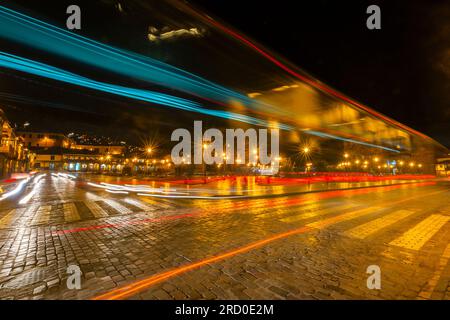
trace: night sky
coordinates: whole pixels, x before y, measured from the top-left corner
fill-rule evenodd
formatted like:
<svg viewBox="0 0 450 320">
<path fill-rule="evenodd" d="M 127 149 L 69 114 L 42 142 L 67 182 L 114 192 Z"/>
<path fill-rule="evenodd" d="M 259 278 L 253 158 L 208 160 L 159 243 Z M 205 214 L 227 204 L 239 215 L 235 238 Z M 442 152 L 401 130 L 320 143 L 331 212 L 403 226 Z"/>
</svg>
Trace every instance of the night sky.
<svg viewBox="0 0 450 320">
<path fill-rule="evenodd" d="M 335 1 L 330 0 L 298 1 L 223 0 L 189 0 L 204 9 L 214 17 L 235 28 L 329 85 L 372 108 L 430 136 L 448 147 L 450 143 L 450 0 L 416 1 L 373 1 L 357 0 Z M 142 128 L 154 128 L 168 121 L 162 117 L 149 117 L 140 102 L 134 102 L 136 108 L 129 112 L 120 111 L 130 104 L 128 100 L 112 96 L 96 95 L 87 90 L 70 87 L 58 86 L 58 90 L 50 89 L 54 97 L 47 96 L 39 86 L 32 98 L 43 100 L 61 97 L 64 107 L 35 105 L 29 109 L 30 104 L 10 97 L 6 100 L 0 97 L 0 102 L 10 118 L 19 123 L 30 119 L 33 125 L 52 126 L 56 130 L 77 128 L 85 132 L 95 131 L 100 123 L 106 126 L 102 133 L 133 139 L 142 134 Z M 24 1 L 6 1 L 23 8 L 30 8 L 30 13 L 41 12 L 54 17 L 64 9 L 65 4 L 59 1 L 57 6 L 50 7 L 51 1 L 30 2 Z M 366 26 L 366 7 L 371 4 L 380 5 L 382 14 L 382 30 L 368 30 Z M 23 78 L 17 79 L 8 75 L 3 82 L 3 88 L 16 90 L 6 91 L 23 97 Z M 88 23 L 90 19 L 102 28 L 115 28 L 101 13 L 89 11 L 84 21 Z M 63 26 L 65 16 L 60 14 L 53 22 Z M 3 46 L 3 50 L 16 52 L 14 47 Z M 101 111 L 100 106 L 108 106 L 109 112 Z M 116 129 L 125 126 L 128 133 Z M 105 19 L 105 24 L 98 24 L 98 19 Z M 79 120 L 77 124 L 70 127 L 74 119 Z M 112 0 L 98 1 L 111 4 Z M 145 120 L 151 118 L 152 124 Z M 32 83 L 33 76 L 27 82 Z M 31 86 L 27 88 L 32 93 Z"/>
<path fill-rule="evenodd" d="M 241 31 L 267 47 L 283 56 L 319 79 L 357 100 L 411 127 L 427 134 L 449 147 L 450 139 L 450 1 L 415 1 L 407 0 L 373 1 L 355 0 L 337 1 L 333 0 L 295 1 L 220 0 L 197 0 L 193 1 L 220 19 Z M 382 30 L 367 30 L 366 25 L 366 7 L 375 3 L 381 7 Z"/>
</svg>

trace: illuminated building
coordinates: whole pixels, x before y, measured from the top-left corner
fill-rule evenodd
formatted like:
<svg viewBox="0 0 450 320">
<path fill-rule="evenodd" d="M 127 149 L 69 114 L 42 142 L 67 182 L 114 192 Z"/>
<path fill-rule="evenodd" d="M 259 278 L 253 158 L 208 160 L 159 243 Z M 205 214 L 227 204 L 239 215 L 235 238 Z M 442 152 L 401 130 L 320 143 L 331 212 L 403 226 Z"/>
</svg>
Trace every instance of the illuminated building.
<svg viewBox="0 0 450 320">
<path fill-rule="evenodd" d="M 18 172 L 25 172 L 29 170 L 34 160 L 34 156 L 26 146 L 24 146 L 24 142 L 22 138 L 16 134 L 14 129 L 6 118 L 4 113 L 0 108 L 0 124 L 2 129 L 1 133 L 0 152 L 0 176 L 3 178 L 8 177 L 10 174 Z"/>
<path fill-rule="evenodd" d="M 65 135 L 61 133 L 47 132 L 18 131 L 17 135 L 21 137 L 27 147 L 45 147 L 43 148 L 55 147 L 70 148 L 75 142 L 69 138 Z"/>
</svg>

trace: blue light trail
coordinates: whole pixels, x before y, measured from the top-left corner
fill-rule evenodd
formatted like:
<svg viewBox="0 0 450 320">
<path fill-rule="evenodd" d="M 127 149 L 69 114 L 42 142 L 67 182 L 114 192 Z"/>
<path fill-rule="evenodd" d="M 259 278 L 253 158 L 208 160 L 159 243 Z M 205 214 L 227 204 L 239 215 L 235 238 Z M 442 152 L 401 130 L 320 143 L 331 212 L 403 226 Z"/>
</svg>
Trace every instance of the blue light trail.
<svg viewBox="0 0 450 320">
<path fill-rule="evenodd" d="M 280 109 L 257 100 L 253 100 L 242 94 L 219 85 L 193 74 L 160 61 L 125 50 L 106 45 L 88 38 L 73 33 L 7 8 L 0 5 L 0 36 L 15 41 L 55 54 L 126 76 L 157 84 L 207 99 L 227 104 L 233 101 L 238 101 L 248 108 L 276 115 L 293 116 Z M 100 91 L 180 109 L 271 128 L 278 128 L 286 130 L 296 129 L 288 124 L 276 124 L 272 122 L 232 112 L 203 108 L 199 103 L 167 94 L 106 83 L 87 78 L 55 67 L 9 54 L 0 52 L 0 66 Z M 396 152 L 399 150 L 311 130 L 306 130 L 308 134 L 345 141 Z"/>
<path fill-rule="evenodd" d="M 286 115 L 286 112 L 278 108 L 250 98 L 242 94 L 219 85 L 191 73 L 154 59 L 121 49 L 106 45 L 88 38 L 78 35 L 7 8 L 0 5 L 0 36 L 18 42 L 52 53 L 116 73 L 178 90 L 201 97 L 227 104 L 234 100 L 252 109 Z"/>
<path fill-rule="evenodd" d="M 162 93 L 147 90 L 137 89 L 96 81 L 55 67 L 0 51 L 0 67 L 12 69 L 63 82 L 118 95 L 143 101 L 167 106 L 187 111 L 195 112 L 217 117 L 233 120 L 270 128 L 277 128 L 291 131 L 294 127 L 283 124 L 273 124 L 267 121 L 244 115 L 226 111 L 207 109 L 202 107 L 196 102 Z"/>
</svg>

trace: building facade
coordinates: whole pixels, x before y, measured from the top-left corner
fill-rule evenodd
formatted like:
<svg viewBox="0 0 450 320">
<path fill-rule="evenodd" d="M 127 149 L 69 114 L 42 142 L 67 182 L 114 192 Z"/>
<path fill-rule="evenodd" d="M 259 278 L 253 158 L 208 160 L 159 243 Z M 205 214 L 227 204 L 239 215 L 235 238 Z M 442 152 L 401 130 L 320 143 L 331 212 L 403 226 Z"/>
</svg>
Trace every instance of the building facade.
<svg viewBox="0 0 450 320">
<path fill-rule="evenodd" d="M 34 147 L 41 147 L 45 148 L 54 147 L 71 148 L 74 143 L 72 140 L 62 133 L 42 132 L 23 131 L 19 131 L 15 134 L 21 137 L 25 146 L 29 148 Z"/>
<path fill-rule="evenodd" d="M 438 158 L 435 167 L 436 171 L 436 175 L 439 177 L 450 177 L 450 157 L 446 157 L 448 158 Z"/>
<path fill-rule="evenodd" d="M 97 154 L 108 155 L 117 155 L 124 156 L 126 151 L 126 147 L 122 145 L 91 145 L 75 144 L 71 146 L 72 149 L 81 150 L 86 150 L 91 151 Z"/>
<path fill-rule="evenodd" d="M 0 108 L 1 141 L 0 139 L 0 178 L 8 178 L 12 173 L 23 172 L 27 172 L 32 168 L 34 159 L 34 154 L 25 146 L 22 138 L 16 134 L 14 129 L 7 119 L 3 111 Z"/>
</svg>

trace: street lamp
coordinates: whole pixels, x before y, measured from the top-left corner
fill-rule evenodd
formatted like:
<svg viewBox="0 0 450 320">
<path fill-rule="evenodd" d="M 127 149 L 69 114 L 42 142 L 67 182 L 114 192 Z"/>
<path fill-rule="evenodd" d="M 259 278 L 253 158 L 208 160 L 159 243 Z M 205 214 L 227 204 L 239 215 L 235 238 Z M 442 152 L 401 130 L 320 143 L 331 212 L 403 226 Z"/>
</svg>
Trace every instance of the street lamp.
<svg viewBox="0 0 450 320">
<path fill-rule="evenodd" d="M 153 152 L 154 151 L 152 146 L 148 146 L 145 151 L 146 151 L 147 159 L 146 164 L 146 168 L 147 174 L 150 174 L 150 168 L 149 166 L 150 156 Z"/>
<path fill-rule="evenodd" d="M 206 165 L 204 161 L 202 161 L 202 164 L 203 174 L 206 179 Z M 209 144 L 207 143 L 203 143 L 203 160 L 204 158 L 204 153 L 207 148 L 208 148 Z"/>
</svg>

